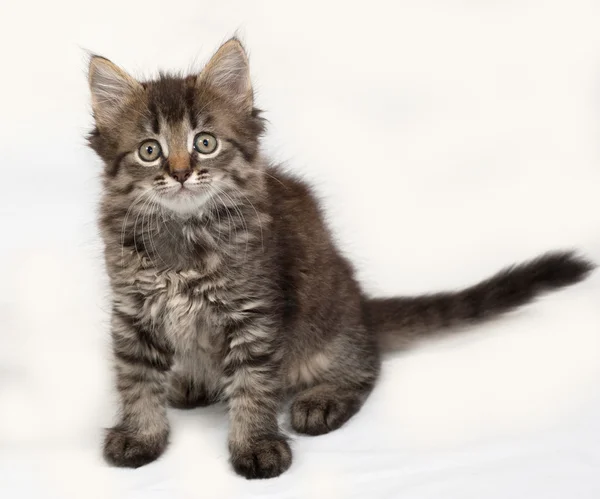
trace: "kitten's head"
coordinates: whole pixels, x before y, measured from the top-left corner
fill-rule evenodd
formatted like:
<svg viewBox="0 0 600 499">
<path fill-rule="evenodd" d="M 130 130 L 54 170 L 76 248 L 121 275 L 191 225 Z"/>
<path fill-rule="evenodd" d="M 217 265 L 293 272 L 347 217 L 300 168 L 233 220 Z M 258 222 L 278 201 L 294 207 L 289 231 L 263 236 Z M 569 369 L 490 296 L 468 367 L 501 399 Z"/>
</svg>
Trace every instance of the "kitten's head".
<svg viewBox="0 0 600 499">
<path fill-rule="evenodd" d="M 223 198 L 241 188 L 255 170 L 252 164 L 258 150 L 259 137 L 263 130 L 263 122 L 253 104 L 253 95 L 246 53 L 238 40 L 232 39 L 222 45 L 200 73 L 186 77 L 161 74 L 156 80 L 138 81 L 104 57 L 93 56 L 90 62 L 89 75 L 93 112 L 96 126 L 89 137 L 90 145 L 104 161 L 106 186 L 115 194 L 136 198 L 144 195 L 176 213 L 186 215 L 196 212 L 211 199 Z"/>
</svg>

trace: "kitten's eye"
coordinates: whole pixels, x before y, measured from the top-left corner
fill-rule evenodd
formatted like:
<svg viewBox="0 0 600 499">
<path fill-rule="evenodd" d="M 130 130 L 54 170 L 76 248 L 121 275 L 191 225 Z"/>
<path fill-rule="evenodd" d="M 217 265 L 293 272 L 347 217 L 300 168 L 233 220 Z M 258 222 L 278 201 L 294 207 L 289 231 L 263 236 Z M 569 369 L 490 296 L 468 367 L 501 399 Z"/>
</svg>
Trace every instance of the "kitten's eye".
<svg viewBox="0 0 600 499">
<path fill-rule="evenodd" d="M 143 161 L 150 162 L 157 160 L 161 155 L 161 149 L 160 145 L 157 141 L 153 140 L 148 140 L 142 143 L 138 151 L 140 157 Z"/>
<path fill-rule="evenodd" d="M 209 154 L 215 151 L 218 145 L 217 140 L 214 136 L 208 133 L 198 133 L 194 139 L 194 146 L 195 150 L 201 154 Z"/>
</svg>

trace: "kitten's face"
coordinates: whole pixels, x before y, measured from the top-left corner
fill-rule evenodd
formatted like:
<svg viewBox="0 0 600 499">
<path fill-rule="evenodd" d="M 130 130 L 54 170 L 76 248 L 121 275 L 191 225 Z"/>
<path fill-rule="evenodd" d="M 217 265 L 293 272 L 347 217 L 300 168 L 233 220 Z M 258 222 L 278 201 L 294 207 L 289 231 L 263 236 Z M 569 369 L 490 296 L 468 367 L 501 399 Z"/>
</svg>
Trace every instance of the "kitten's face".
<svg viewBox="0 0 600 499">
<path fill-rule="evenodd" d="M 98 57 L 92 58 L 89 75 L 96 128 L 90 137 L 90 145 L 106 162 L 106 185 L 116 193 L 157 203 L 177 214 L 186 215 L 200 212 L 207 203 L 219 203 L 241 189 L 254 171 L 250 165 L 257 152 L 259 136 L 263 129 L 262 121 L 253 107 L 251 86 L 246 55 L 237 40 L 232 40 L 223 45 L 199 75 L 180 77 L 161 75 L 156 81 L 138 82 L 108 60 Z"/>
</svg>

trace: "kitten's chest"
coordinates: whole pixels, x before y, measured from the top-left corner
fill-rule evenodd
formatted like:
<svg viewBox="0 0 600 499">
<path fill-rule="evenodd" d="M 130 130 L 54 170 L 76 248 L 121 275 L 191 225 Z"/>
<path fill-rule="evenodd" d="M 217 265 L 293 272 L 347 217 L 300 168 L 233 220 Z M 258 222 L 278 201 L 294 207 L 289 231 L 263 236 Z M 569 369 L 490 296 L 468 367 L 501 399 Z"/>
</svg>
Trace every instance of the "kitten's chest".
<svg viewBox="0 0 600 499">
<path fill-rule="evenodd" d="M 148 282 L 143 290 L 145 298 L 143 307 L 145 316 L 156 326 L 158 326 L 172 343 L 176 351 L 183 353 L 194 351 L 199 349 L 212 354 L 222 351 L 223 343 L 220 331 L 222 301 L 219 296 L 219 292 L 224 284 L 223 279 L 216 276 L 204 277 L 200 272 L 193 270 L 186 271 L 157 273 L 154 277 L 153 282 Z"/>
</svg>

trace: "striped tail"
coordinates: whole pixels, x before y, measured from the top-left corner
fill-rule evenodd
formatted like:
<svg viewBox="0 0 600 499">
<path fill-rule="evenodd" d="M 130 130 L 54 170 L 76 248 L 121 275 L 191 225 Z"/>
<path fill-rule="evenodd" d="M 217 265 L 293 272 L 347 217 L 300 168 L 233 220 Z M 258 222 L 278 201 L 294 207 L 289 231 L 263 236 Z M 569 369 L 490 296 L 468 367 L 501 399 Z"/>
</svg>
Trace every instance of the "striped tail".
<svg viewBox="0 0 600 499">
<path fill-rule="evenodd" d="M 504 269 L 493 276 L 475 285 L 456 292 L 446 292 L 410 297 L 380 298 L 366 298 L 364 304 L 367 323 L 378 336 L 383 350 L 393 350 L 402 349 L 414 341 L 438 334 L 448 329 L 477 323 L 491 319 L 531 302 L 541 294 L 577 283 L 586 278 L 596 266 L 589 261 L 577 256 L 572 252 L 551 252 L 527 262 Z"/>
</svg>

